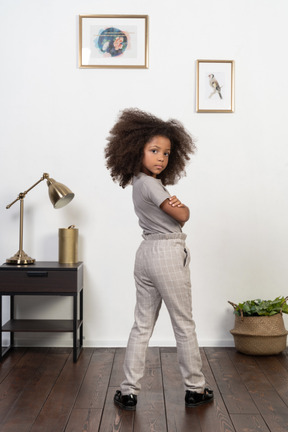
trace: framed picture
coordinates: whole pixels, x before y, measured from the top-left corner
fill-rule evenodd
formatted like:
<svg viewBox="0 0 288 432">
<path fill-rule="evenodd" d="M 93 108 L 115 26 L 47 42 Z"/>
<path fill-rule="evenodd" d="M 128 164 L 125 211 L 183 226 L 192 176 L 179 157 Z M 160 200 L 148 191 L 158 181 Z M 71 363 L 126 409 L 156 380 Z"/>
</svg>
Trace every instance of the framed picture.
<svg viewBox="0 0 288 432">
<path fill-rule="evenodd" d="M 148 15 L 79 15 L 79 68 L 148 68 Z"/>
<path fill-rule="evenodd" d="M 197 79 L 196 102 L 196 112 L 224 112 L 229 113 L 234 112 L 234 61 L 230 60 L 197 60 L 197 69 L 196 73 Z"/>
</svg>

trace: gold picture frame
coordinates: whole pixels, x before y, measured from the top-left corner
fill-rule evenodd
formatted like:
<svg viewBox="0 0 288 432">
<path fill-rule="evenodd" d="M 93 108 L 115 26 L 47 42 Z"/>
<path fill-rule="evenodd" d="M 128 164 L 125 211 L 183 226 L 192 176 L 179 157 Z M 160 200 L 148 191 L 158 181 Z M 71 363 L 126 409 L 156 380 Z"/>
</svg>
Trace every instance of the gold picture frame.
<svg viewBox="0 0 288 432">
<path fill-rule="evenodd" d="M 197 81 L 196 88 L 196 112 L 201 113 L 234 113 L 234 60 L 197 60 L 196 81 Z"/>
<path fill-rule="evenodd" d="M 148 68 L 148 15 L 79 15 L 79 68 Z"/>
</svg>

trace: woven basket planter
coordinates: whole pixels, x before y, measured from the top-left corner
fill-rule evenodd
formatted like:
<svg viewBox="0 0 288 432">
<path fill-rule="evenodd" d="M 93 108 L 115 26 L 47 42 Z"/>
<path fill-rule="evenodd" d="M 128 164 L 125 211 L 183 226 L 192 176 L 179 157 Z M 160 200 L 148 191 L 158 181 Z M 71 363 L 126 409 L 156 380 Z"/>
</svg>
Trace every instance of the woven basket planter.
<svg viewBox="0 0 288 432">
<path fill-rule="evenodd" d="M 282 313 L 271 316 L 239 316 L 235 315 L 235 323 L 234 328 L 229 332 L 234 336 L 235 347 L 239 352 L 250 355 L 271 355 L 278 354 L 286 349 L 287 331 L 286 331 L 283 318 Z"/>
</svg>

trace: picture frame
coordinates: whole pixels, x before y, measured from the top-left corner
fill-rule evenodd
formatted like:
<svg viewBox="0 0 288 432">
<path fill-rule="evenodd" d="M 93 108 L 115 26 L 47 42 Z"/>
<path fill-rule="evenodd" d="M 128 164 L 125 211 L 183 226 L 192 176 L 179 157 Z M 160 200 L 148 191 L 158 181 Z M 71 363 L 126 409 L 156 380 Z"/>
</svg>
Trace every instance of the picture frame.
<svg viewBox="0 0 288 432">
<path fill-rule="evenodd" d="M 234 113 L 234 60 L 197 60 L 196 81 L 196 112 L 201 113 Z"/>
<path fill-rule="evenodd" d="M 148 15 L 79 15 L 79 68 L 148 68 Z"/>
</svg>

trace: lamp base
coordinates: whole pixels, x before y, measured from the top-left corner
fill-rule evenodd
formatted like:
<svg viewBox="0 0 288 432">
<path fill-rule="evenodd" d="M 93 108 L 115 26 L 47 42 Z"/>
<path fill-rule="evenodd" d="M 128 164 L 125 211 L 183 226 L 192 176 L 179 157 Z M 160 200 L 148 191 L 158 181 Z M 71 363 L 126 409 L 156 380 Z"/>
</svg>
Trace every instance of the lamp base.
<svg viewBox="0 0 288 432">
<path fill-rule="evenodd" d="M 8 264 L 19 265 L 23 265 L 34 264 L 36 260 L 30 257 L 22 250 L 18 250 L 18 251 L 15 255 L 8 259 L 6 259 L 6 263 Z"/>
</svg>

